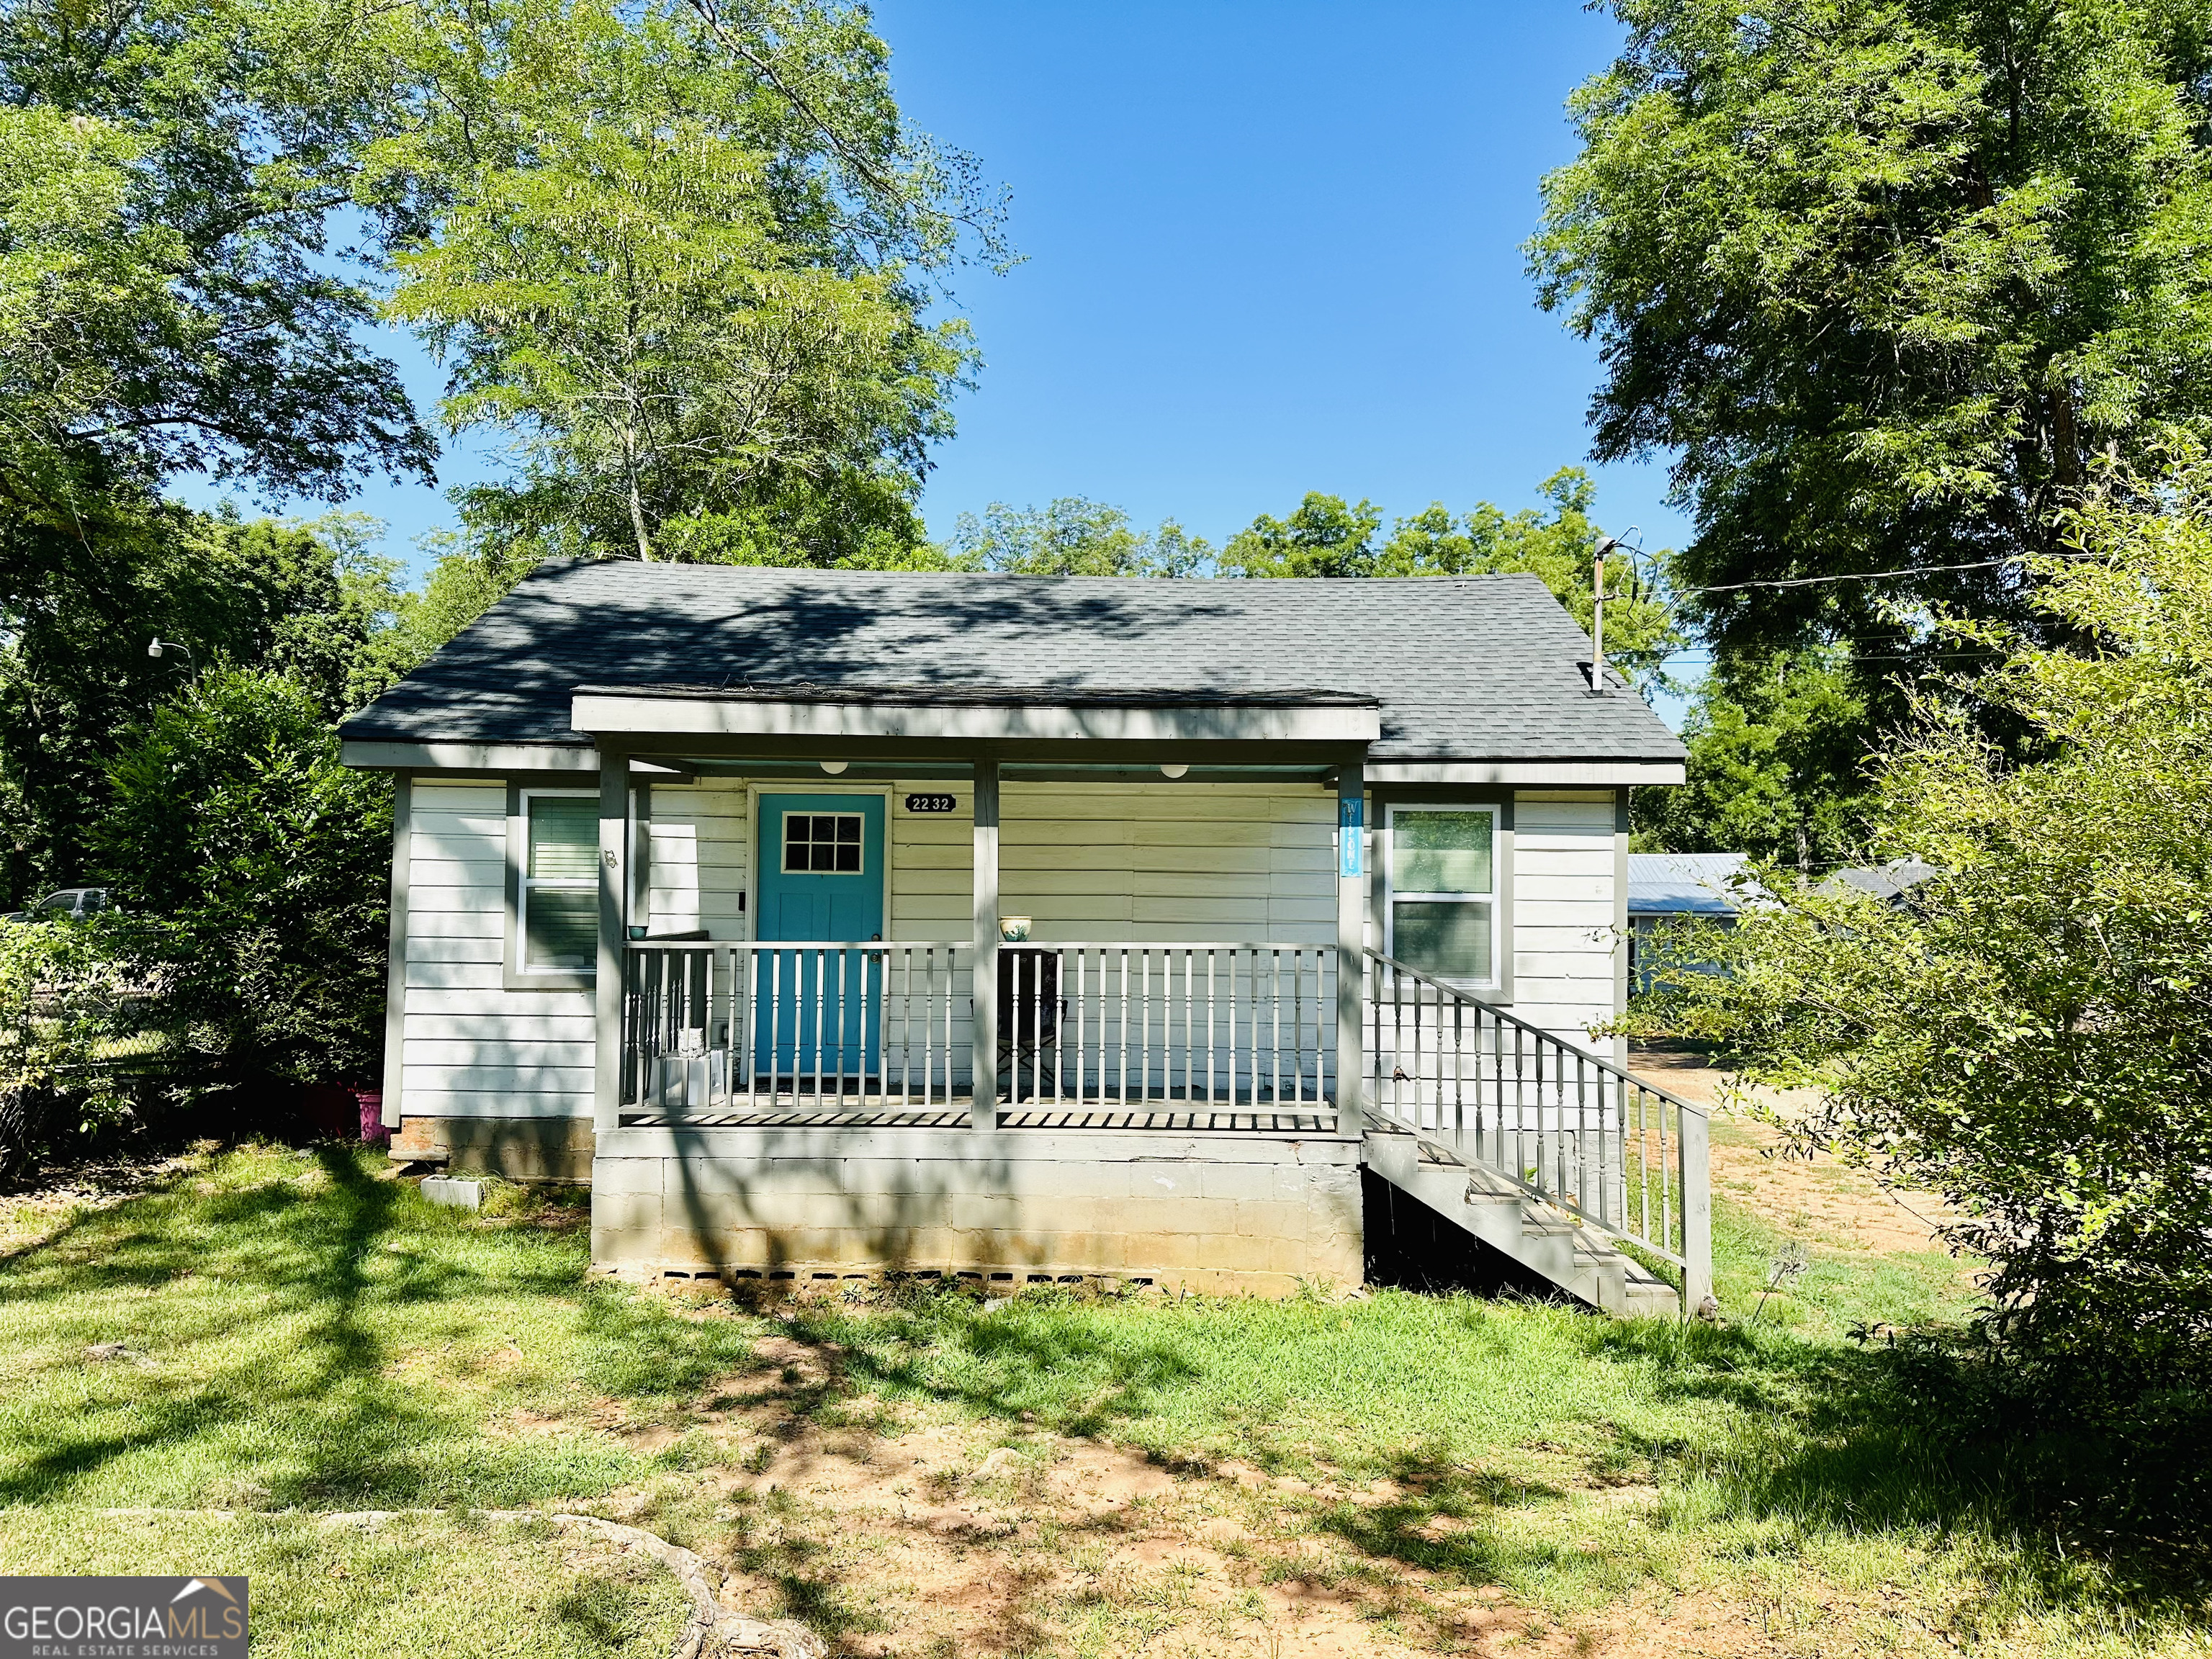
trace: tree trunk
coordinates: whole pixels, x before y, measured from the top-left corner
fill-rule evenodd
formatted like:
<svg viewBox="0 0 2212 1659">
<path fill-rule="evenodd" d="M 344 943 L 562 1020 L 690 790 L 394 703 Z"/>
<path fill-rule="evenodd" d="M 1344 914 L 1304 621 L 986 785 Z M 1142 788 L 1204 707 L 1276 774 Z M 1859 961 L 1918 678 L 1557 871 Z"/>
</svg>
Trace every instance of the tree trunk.
<svg viewBox="0 0 2212 1659">
<path fill-rule="evenodd" d="M 625 431 L 623 435 L 623 447 L 629 516 L 641 561 L 650 562 L 653 556 L 644 514 L 639 485 L 635 441 L 634 433 Z"/>
<path fill-rule="evenodd" d="M 2070 391 L 2063 384 L 2053 387 L 2049 394 L 2052 457 L 2056 477 L 2061 487 L 2070 490 L 2079 487 L 2082 476 L 2077 430 Z"/>
<path fill-rule="evenodd" d="M 651 561 L 653 557 L 642 511 L 641 501 L 633 473 L 630 481 L 629 496 L 629 514 L 641 560 Z"/>
</svg>

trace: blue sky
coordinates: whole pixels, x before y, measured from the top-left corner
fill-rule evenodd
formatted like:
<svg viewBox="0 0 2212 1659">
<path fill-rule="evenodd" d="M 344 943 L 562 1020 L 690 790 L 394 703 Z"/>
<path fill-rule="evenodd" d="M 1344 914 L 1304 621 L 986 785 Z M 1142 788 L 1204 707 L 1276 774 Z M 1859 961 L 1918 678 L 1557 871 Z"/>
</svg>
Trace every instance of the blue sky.
<svg viewBox="0 0 2212 1659">
<path fill-rule="evenodd" d="M 1595 354 L 1534 305 L 1520 247 L 1537 222 L 1539 178 L 1574 153 L 1563 106 L 1569 90 L 1609 60 L 1620 33 L 1611 20 L 1566 3 L 1294 3 L 1294 0 L 1056 3 L 1010 0 L 882 0 L 877 12 L 903 107 L 924 131 L 978 155 L 986 176 L 1012 186 L 1011 234 L 1026 261 L 1004 277 L 975 268 L 957 276 L 954 301 L 975 330 L 985 368 L 957 405 L 959 434 L 939 449 L 922 506 L 933 534 L 949 535 L 959 512 L 1077 494 L 1124 507 L 1145 526 L 1170 516 L 1217 542 L 1262 512 L 1286 513 L 1309 489 L 1370 499 L 1394 516 L 1440 500 L 1462 511 L 1482 498 L 1518 507 L 1558 466 L 1585 463 Z M 1662 505 L 1662 468 L 1601 468 L 1599 515 L 1611 529 L 1638 523 L 1653 548 L 1682 539 L 1683 520 Z M 437 491 L 379 486 L 352 504 L 389 520 L 394 553 L 448 516 Z M 395 342 L 418 397 L 434 401 L 439 377 L 420 353 Z M 446 486 L 480 472 L 482 455 L 457 448 L 441 470 Z"/>
<path fill-rule="evenodd" d="M 1394 515 L 1441 501 L 1528 505 L 1542 477 L 1588 455 L 1584 410 L 1595 376 L 1595 353 L 1535 307 L 1520 248 L 1538 220 L 1540 176 L 1574 154 L 1563 104 L 1571 88 L 1609 61 L 1620 33 L 1611 21 L 1566 4 L 1035 3 L 887 0 L 878 9 L 905 110 L 925 131 L 971 150 L 1012 189 L 1012 234 L 1028 262 L 1002 279 L 976 271 L 957 290 L 987 362 L 924 498 L 933 532 L 946 534 L 959 511 L 1077 493 L 1126 507 L 1141 524 L 1170 516 L 1217 541 L 1262 512 L 1285 513 L 1309 489 L 1370 498 Z M 1681 538 L 1681 520 L 1662 506 L 1663 469 L 1604 469 L 1598 504 L 1609 526 L 1641 522 L 1655 545 Z"/>
</svg>

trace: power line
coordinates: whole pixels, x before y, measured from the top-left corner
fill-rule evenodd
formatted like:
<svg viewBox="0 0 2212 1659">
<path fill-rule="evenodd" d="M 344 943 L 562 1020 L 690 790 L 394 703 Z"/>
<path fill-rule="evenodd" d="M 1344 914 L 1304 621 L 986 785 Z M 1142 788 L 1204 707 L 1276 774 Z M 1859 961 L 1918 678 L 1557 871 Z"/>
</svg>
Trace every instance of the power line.
<svg viewBox="0 0 2212 1659">
<path fill-rule="evenodd" d="M 1985 561 L 1867 573 L 1851 573 L 1784 579 L 1773 579 L 1672 590 L 1673 598 L 1759 589 L 1782 589 L 1846 581 L 1869 580 L 1995 568 L 2022 562 L 2026 556 L 2017 555 Z M 2095 556 L 2087 554 L 2060 554 L 2052 556 L 2071 559 Z"/>
<path fill-rule="evenodd" d="M 1920 662 L 1952 661 L 1988 661 L 2002 659 L 2002 653 L 1989 652 L 1859 653 L 1831 654 L 1815 647 L 1807 653 L 1820 663 L 1899 661 Z M 1717 654 L 1710 647 L 1669 653 L 1658 660 L 1664 662 L 1702 659 L 1709 662 L 1716 659 Z"/>
</svg>

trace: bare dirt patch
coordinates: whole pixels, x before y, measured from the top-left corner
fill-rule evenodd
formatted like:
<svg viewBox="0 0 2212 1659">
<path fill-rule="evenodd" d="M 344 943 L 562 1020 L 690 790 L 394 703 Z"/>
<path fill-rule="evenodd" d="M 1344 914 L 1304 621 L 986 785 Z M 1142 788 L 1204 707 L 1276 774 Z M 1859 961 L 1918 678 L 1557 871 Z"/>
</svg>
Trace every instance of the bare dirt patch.
<svg viewBox="0 0 2212 1659">
<path fill-rule="evenodd" d="M 1869 1173 L 1844 1167 L 1831 1158 L 1789 1156 L 1783 1134 L 1771 1125 L 1721 1109 L 1728 1074 L 1694 1054 L 1644 1053 L 1632 1055 L 1631 1069 L 1688 1100 L 1714 1108 L 1711 1167 L 1714 1188 L 1784 1232 L 1833 1249 L 1877 1254 L 1929 1251 L 1948 1214 L 1939 1196 L 1917 1191 L 1889 1192 Z M 1815 1098 L 1812 1091 L 1759 1091 L 1757 1099 L 1784 1114 Z"/>
<path fill-rule="evenodd" d="M 1514 1527 L 1507 1492 L 1544 1491 L 1467 1469 L 1410 1480 L 1278 1477 L 1244 1462 L 1170 1468 L 1131 1448 L 1012 1425 L 906 1416 L 870 1396 L 828 1400 L 823 1385 L 841 1370 L 836 1352 L 779 1332 L 757 1346 L 762 1368 L 723 1379 L 696 1419 L 723 1454 L 693 1475 L 614 1498 L 607 1508 L 637 1523 L 669 1531 L 728 1576 L 721 1596 L 728 1608 L 803 1620 L 848 1659 L 946 1659 L 950 1656 L 1258 1656 L 1261 1659 L 1344 1659 L 1433 1654 L 1613 1656 L 1789 1653 L 1802 1650 L 1761 1630 L 1755 1611 L 1674 1596 L 1663 1604 L 1565 1622 L 1516 1602 L 1478 1570 L 1492 1534 Z M 1581 1461 L 1561 1453 L 1560 1486 L 1606 1510 L 1653 1499 L 1649 1486 L 1593 1487 Z"/>
<path fill-rule="evenodd" d="M 86 1163 L 46 1172 L 33 1183 L 0 1194 L 0 1260 L 27 1252 L 57 1237 L 75 1218 L 113 1208 L 133 1197 L 183 1176 L 205 1162 L 202 1155 L 189 1154 L 152 1159 L 115 1158 Z"/>
</svg>

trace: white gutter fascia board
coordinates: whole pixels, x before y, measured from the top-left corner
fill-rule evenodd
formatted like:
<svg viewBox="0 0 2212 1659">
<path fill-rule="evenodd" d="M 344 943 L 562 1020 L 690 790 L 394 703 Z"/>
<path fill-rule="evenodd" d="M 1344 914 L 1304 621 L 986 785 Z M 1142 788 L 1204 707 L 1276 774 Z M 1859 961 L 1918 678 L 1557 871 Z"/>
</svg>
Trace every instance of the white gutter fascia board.
<svg viewBox="0 0 2212 1659">
<path fill-rule="evenodd" d="M 895 738 L 957 741 L 1075 740 L 1164 743 L 1252 741 L 1348 744 L 1372 743 L 1380 736 L 1379 709 L 1355 705 L 1095 705 L 813 702 L 579 694 L 573 701 L 572 727 L 592 734 L 864 739 Z"/>
<path fill-rule="evenodd" d="M 1634 761 L 1395 762 L 1369 760 L 1364 773 L 1370 785 L 1491 784 L 1568 787 L 1681 785 L 1686 781 L 1684 762 L 1638 762 Z"/>
<path fill-rule="evenodd" d="M 416 743 L 349 739 L 342 741 L 341 759 L 343 765 L 365 769 L 493 772 L 544 771 L 598 773 L 600 762 L 594 748 L 574 744 L 523 744 Z"/>
<path fill-rule="evenodd" d="M 1389 786 L 1433 784 L 1507 784 L 1535 787 L 1606 787 L 1681 785 L 1686 780 L 1683 762 L 1526 762 L 1370 761 L 1365 767 L 1368 782 Z M 597 774 L 599 761 L 595 750 L 580 744 L 422 743 L 349 739 L 342 743 L 342 763 L 355 769 L 502 774 L 538 771 Z M 1195 711 L 1214 715 L 1262 712 L 1277 715 L 1315 712 L 1374 715 L 1370 709 L 1208 710 Z M 1120 714 L 1183 712 L 1140 708 L 1098 711 Z M 902 708 L 881 711 L 905 716 L 916 711 Z M 1187 740 L 1199 734 L 1186 732 L 1170 740 Z M 1248 738 L 1258 734 L 1241 731 L 1233 735 Z M 849 729 L 836 735 L 862 735 Z"/>
</svg>

